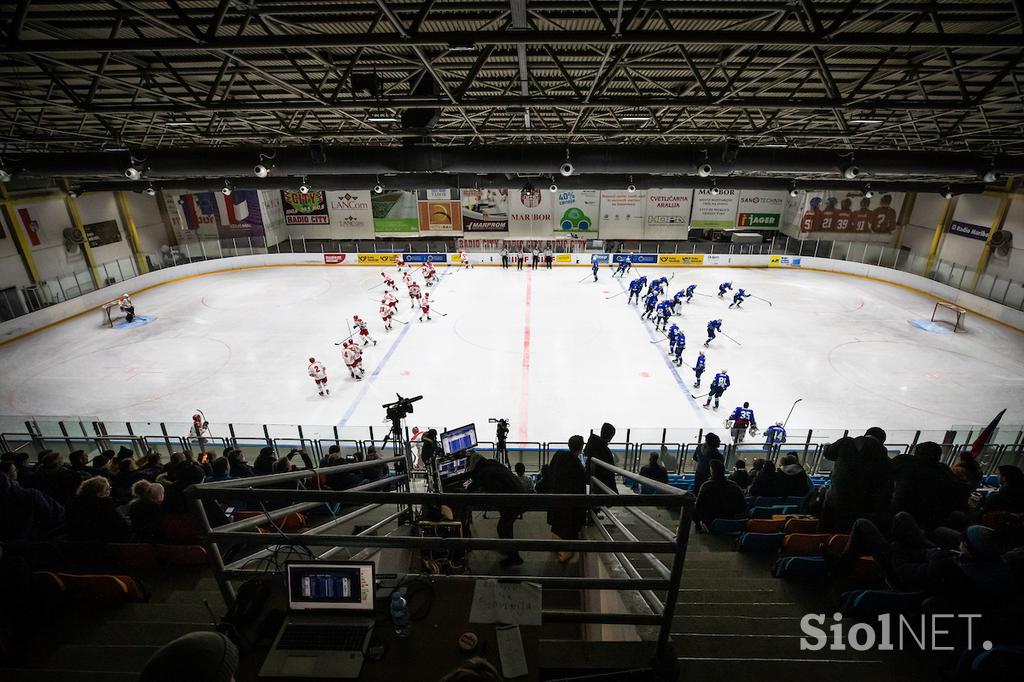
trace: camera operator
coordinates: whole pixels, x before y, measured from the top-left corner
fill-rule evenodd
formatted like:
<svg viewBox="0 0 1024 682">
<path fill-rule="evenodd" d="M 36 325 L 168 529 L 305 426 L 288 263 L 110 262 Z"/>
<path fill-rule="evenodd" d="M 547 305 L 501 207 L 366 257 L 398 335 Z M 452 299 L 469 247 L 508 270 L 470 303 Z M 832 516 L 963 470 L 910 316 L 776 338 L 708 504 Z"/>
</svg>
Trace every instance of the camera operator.
<svg viewBox="0 0 1024 682">
<path fill-rule="evenodd" d="M 508 462 L 507 443 L 507 437 L 510 430 L 509 421 L 503 418 L 499 419 L 491 418 L 489 421 L 496 424 L 496 455 L 505 462 Z"/>
<path fill-rule="evenodd" d="M 503 493 L 524 493 L 523 487 L 517 476 L 507 467 L 497 460 L 485 458 L 473 452 L 470 456 L 469 469 L 470 481 L 466 492 Z M 513 530 L 515 521 L 524 511 L 520 506 L 513 503 L 494 507 L 500 514 L 497 526 L 498 538 L 511 539 L 515 536 Z M 502 566 L 520 565 L 524 561 L 516 549 L 507 553 L 505 558 L 500 562 Z"/>
<path fill-rule="evenodd" d="M 416 466 L 419 468 L 429 468 L 441 454 L 441 449 L 437 442 L 437 430 L 432 428 L 422 434 L 421 439 L 421 446 L 419 458 Z"/>
</svg>

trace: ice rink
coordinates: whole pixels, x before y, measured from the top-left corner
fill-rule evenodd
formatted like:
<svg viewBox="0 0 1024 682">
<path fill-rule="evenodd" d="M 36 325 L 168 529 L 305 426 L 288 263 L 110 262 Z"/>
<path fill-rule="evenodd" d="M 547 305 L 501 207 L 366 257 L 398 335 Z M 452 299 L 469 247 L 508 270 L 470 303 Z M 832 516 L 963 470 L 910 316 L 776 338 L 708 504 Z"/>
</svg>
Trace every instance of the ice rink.
<svg viewBox="0 0 1024 682">
<path fill-rule="evenodd" d="M 436 302 L 432 322 L 419 323 L 401 287 L 398 317 L 406 323 L 385 334 L 378 315 L 380 267 L 260 267 L 198 277 L 156 288 L 136 296 L 137 313 L 156 318 L 145 327 L 109 330 L 97 310 L 0 348 L 0 414 L 184 422 L 200 407 L 212 422 L 376 426 L 383 424 L 382 404 L 403 396 L 424 395 L 408 423 L 441 428 L 476 422 L 483 438 L 488 417 L 508 417 L 512 424 L 511 439 L 556 441 L 609 421 L 623 428 L 699 427 L 720 429 L 731 407 L 749 400 L 761 425 L 783 419 L 795 399 L 802 398 L 789 428 L 946 428 L 954 424 L 986 423 L 1000 408 L 1009 408 L 1003 423 L 1024 422 L 1024 335 L 969 313 L 964 334 L 921 331 L 907 321 L 930 318 L 935 300 L 898 287 L 851 277 L 792 269 L 644 268 L 643 274 L 672 276 L 670 293 L 696 281 L 699 295 L 674 319 L 688 335 L 683 367 L 677 368 L 666 358 L 667 344 L 626 300 L 620 283 L 606 266 L 594 284 L 583 267 L 518 272 L 491 267 L 446 272 L 431 293 Z M 365 351 L 366 379 L 350 380 L 335 342 L 344 338 L 354 312 L 366 319 L 378 343 Z M 724 331 L 741 345 L 721 336 L 710 345 L 702 390 L 693 389 L 692 364 L 706 337 L 706 322 L 721 317 Z M 733 382 L 718 413 L 706 410 L 690 393 L 704 394 L 712 376 L 726 368 Z M 719 282 L 728 281 L 774 303 L 750 299 L 737 311 L 715 296 Z M 321 399 L 306 372 L 310 355 L 328 365 L 331 395 Z"/>
</svg>

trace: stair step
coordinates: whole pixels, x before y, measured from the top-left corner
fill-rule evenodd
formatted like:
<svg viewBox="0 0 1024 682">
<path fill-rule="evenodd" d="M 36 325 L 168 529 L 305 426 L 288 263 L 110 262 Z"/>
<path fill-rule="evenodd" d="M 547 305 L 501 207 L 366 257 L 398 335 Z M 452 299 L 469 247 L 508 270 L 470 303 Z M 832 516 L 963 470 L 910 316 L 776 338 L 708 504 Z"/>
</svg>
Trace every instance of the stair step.
<svg viewBox="0 0 1024 682">
<path fill-rule="evenodd" d="M 95 671 L 51 669 L 4 668 L 3 673 L 3 681 L 8 682 L 135 682 L 138 678 L 138 672 L 104 671 Z"/>
<path fill-rule="evenodd" d="M 700 615 L 689 614 L 674 618 L 671 631 L 673 638 L 684 637 L 695 634 L 716 634 L 759 635 L 764 634 L 791 635 L 800 633 L 799 623 L 801 618 L 794 616 L 778 616 L 770 617 L 762 615 L 753 616 L 737 615 Z"/>
<path fill-rule="evenodd" d="M 76 643 L 122 643 L 134 645 L 161 646 L 179 637 L 192 632 L 209 631 L 211 627 L 209 621 L 188 623 L 170 622 L 147 622 L 143 625 L 134 621 L 109 621 L 86 633 L 81 633 Z"/>
<path fill-rule="evenodd" d="M 772 635 L 762 634 L 754 637 L 740 634 L 693 634 L 672 638 L 678 658 L 716 658 L 720 660 L 741 659 L 770 661 L 775 660 L 826 660 L 883 661 L 884 656 L 875 651 L 860 652 L 849 649 L 842 651 L 832 651 L 827 648 L 819 651 L 801 651 L 800 646 L 801 635 L 799 631 L 791 635 Z"/>
<path fill-rule="evenodd" d="M 109 619 L 142 622 L 149 621 L 179 623 L 211 623 L 211 618 L 209 612 L 203 604 L 196 604 L 136 603 L 123 605 L 107 618 Z M 216 604 L 211 603 L 214 613 L 219 616 L 223 615 L 223 608 L 218 609 Z"/>
<path fill-rule="evenodd" d="M 901 675 L 897 676 L 883 663 L 858 661 L 801 659 L 773 660 L 735 658 L 731 659 L 700 657 L 679 657 L 681 674 L 679 679 L 696 680 L 703 682 L 763 682 L 767 680 L 794 679 L 826 679 L 830 682 L 862 682 L 869 679 L 873 682 L 884 682 L 911 679 Z"/>
<path fill-rule="evenodd" d="M 43 668 L 55 670 L 133 673 L 138 673 L 153 654 L 159 647 L 155 645 L 136 645 L 68 644 L 53 649 L 46 662 L 42 663 Z"/>
<path fill-rule="evenodd" d="M 216 591 L 195 590 L 193 591 L 176 591 L 169 594 L 163 602 L 166 604 L 197 604 L 202 605 L 205 599 L 213 609 L 217 612 L 222 611 L 225 606 L 221 591 Z"/>
<path fill-rule="evenodd" d="M 745 603 L 778 603 L 793 604 L 793 599 L 775 589 L 693 589 L 681 588 L 679 592 L 678 604 L 695 603 L 717 603 L 722 604 Z"/>
<path fill-rule="evenodd" d="M 807 606 L 788 602 L 746 602 L 724 603 L 717 601 L 705 601 L 703 602 L 694 602 L 682 603 L 677 606 L 676 615 L 681 618 L 685 618 L 690 615 L 706 616 L 710 615 L 764 617 L 786 616 L 800 618 L 808 612 Z"/>
</svg>

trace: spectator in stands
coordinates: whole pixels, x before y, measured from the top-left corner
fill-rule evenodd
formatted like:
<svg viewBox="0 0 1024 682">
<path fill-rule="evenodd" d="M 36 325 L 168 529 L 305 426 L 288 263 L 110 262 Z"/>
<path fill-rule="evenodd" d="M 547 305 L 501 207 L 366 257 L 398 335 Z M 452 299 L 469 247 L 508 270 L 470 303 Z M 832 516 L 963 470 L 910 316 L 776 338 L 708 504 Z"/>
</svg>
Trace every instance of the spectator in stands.
<svg viewBox="0 0 1024 682">
<path fill-rule="evenodd" d="M 57 529 L 64 520 L 64 510 L 60 504 L 38 490 L 23 488 L 10 473 L 12 467 L 16 470 L 16 466 L 12 460 L 6 460 L 0 471 L 0 541 L 12 541 L 21 540 L 32 541 L 44 539 Z"/>
<path fill-rule="evenodd" d="M 70 468 L 79 478 L 79 482 L 94 475 L 89 464 L 87 453 L 83 450 L 75 450 L 70 453 L 68 457 Z"/>
<path fill-rule="evenodd" d="M 32 478 L 32 487 L 44 493 L 65 507 L 75 493 L 81 480 L 77 474 L 64 464 L 63 457 L 60 453 L 48 449 L 41 454 L 39 463 Z"/>
<path fill-rule="evenodd" d="M 694 478 L 694 491 L 699 492 L 701 486 L 710 479 L 710 466 L 712 461 L 721 461 L 724 465 L 724 458 L 718 449 L 721 442 L 719 436 L 713 433 L 708 433 L 705 437 L 705 442 L 696 449 L 694 456 L 696 463 Z"/>
<path fill-rule="evenodd" d="M 599 481 L 608 487 L 613 493 L 617 493 L 615 473 L 609 470 L 594 464 L 591 460 L 596 459 L 614 465 L 615 461 L 608 445 L 616 433 L 615 427 L 609 423 L 604 423 L 601 428 L 600 435 L 592 433 L 583 451 L 588 473 L 591 478 Z M 597 489 L 592 483 L 591 492 L 598 494 L 605 494 L 605 491 Z"/>
<path fill-rule="evenodd" d="M 542 492 L 553 494 L 578 494 L 582 495 L 586 493 L 587 474 L 581 460 L 581 455 L 584 445 L 583 436 L 575 435 L 568 440 L 569 450 L 556 452 L 548 465 L 543 477 Z M 586 517 L 586 507 L 562 507 L 549 509 L 547 513 L 547 521 L 554 535 L 564 540 L 578 540 Z M 575 553 L 562 551 L 558 553 L 558 560 L 563 563 L 570 561 Z"/>
<path fill-rule="evenodd" d="M 277 460 L 273 463 L 272 474 L 288 473 L 290 472 L 295 468 L 289 459 L 285 457 Z"/>
<path fill-rule="evenodd" d="M 470 483 L 466 492 L 503 493 L 523 493 L 524 491 L 518 479 L 513 472 L 497 460 L 485 458 L 474 452 L 470 457 L 469 470 Z M 524 511 L 515 503 L 497 506 L 500 516 L 497 526 L 498 538 L 510 539 L 514 537 L 514 522 Z M 523 560 L 518 551 L 512 549 L 501 562 L 504 566 L 522 564 Z"/>
<path fill-rule="evenodd" d="M 983 476 L 980 466 L 975 458 L 969 452 L 965 451 L 958 454 L 958 460 L 951 468 L 952 472 L 968 486 L 969 490 L 973 491 L 980 487 Z"/>
<path fill-rule="evenodd" d="M 891 513 L 908 512 L 922 529 L 930 530 L 940 525 L 946 525 L 953 511 L 965 511 L 970 490 L 963 481 L 956 477 L 951 470 L 940 461 L 942 450 L 938 444 L 930 441 L 919 443 L 912 454 L 899 455 L 892 460 L 894 490 L 891 505 Z"/>
<path fill-rule="evenodd" d="M 113 476 L 111 483 L 113 491 L 111 495 L 121 503 L 128 501 L 131 497 L 131 488 L 137 481 L 142 479 L 143 477 L 138 470 L 134 461 L 130 456 L 116 460 L 117 471 Z"/>
<path fill-rule="evenodd" d="M 241 450 L 236 449 L 232 449 L 227 456 L 229 463 L 229 472 L 232 478 L 244 478 L 251 477 L 255 475 L 252 467 L 247 463 L 245 455 Z"/>
<path fill-rule="evenodd" d="M 154 543 L 160 542 L 162 538 L 163 503 L 165 491 L 163 485 L 158 483 L 152 483 L 146 480 L 139 480 L 132 487 L 133 500 L 128 506 L 128 515 L 134 538 L 139 542 Z"/>
<path fill-rule="evenodd" d="M 780 482 L 780 494 L 787 497 L 794 497 L 803 498 L 811 491 L 813 485 L 808 474 L 799 461 L 798 456 L 794 453 L 788 453 L 781 458 L 779 467 L 777 471 L 777 476 Z"/>
<path fill-rule="evenodd" d="M 889 510 L 893 487 L 891 463 L 884 445 L 886 434 L 881 428 L 871 427 L 863 436 L 842 438 L 824 448 L 824 457 L 834 463 L 831 474 L 831 484 L 826 493 L 821 512 L 823 531 L 846 532 L 852 527 L 854 521 L 863 517 L 884 523 Z"/>
<path fill-rule="evenodd" d="M 166 473 L 157 478 L 165 487 L 165 509 L 174 512 L 181 512 L 188 511 L 187 501 L 184 493 L 188 487 L 202 482 L 206 475 L 204 469 L 184 453 L 175 453 Z"/>
<path fill-rule="evenodd" d="M 752 481 L 750 475 L 746 469 L 746 461 L 741 459 L 735 462 L 734 466 L 734 470 L 729 476 L 729 480 L 737 484 L 741 489 L 746 490 Z"/>
<path fill-rule="evenodd" d="M 8 476 L 13 481 L 18 481 L 18 469 L 14 462 L 9 460 L 2 460 L 0 463 L 0 473 Z"/>
<path fill-rule="evenodd" d="M 1024 513 L 1024 471 L 1014 465 L 1002 465 L 997 468 L 1000 486 L 995 492 L 990 493 L 984 501 L 983 510 L 987 512 L 999 512 Z"/>
<path fill-rule="evenodd" d="M 302 465 L 301 468 L 307 469 L 311 470 L 315 468 L 308 453 L 301 449 L 297 448 L 293 448 L 286 457 L 288 460 L 293 462 L 293 468 L 299 468 L 298 464 L 294 464 L 297 458 Z"/>
<path fill-rule="evenodd" d="M 19 484 L 24 487 L 30 487 L 31 472 L 28 468 L 28 454 L 24 452 L 17 452 L 15 453 L 7 452 L 2 455 L 0 461 L 9 462 L 13 464 L 17 470 Z"/>
<path fill-rule="evenodd" d="M 204 482 L 219 482 L 231 480 L 233 478 L 229 472 L 229 468 L 230 464 L 228 458 L 223 456 L 215 459 L 211 464 L 211 469 L 212 473 L 204 478 Z"/>
<path fill-rule="evenodd" d="M 106 452 L 95 456 L 91 461 L 91 471 L 93 476 L 99 475 L 112 480 L 116 472 L 116 464 L 112 455 L 108 456 Z"/>
<path fill-rule="evenodd" d="M 117 511 L 117 504 L 111 496 L 111 483 L 105 477 L 96 476 L 82 482 L 66 509 L 66 522 L 69 538 L 77 541 L 100 542 L 124 542 L 130 533 L 130 523 Z"/>
<path fill-rule="evenodd" d="M 374 482 L 387 477 L 389 473 L 389 469 L 386 463 L 374 467 L 370 467 L 360 470 L 366 482 Z M 380 460 L 375 446 L 368 446 L 365 461 Z"/>
<path fill-rule="evenodd" d="M 173 641 L 157 650 L 145 665 L 139 676 L 139 682 L 233 682 L 239 659 L 238 650 L 228 637 L 223 634 L 215 632 L 191 632 Z"/>
<path fill-rule="evenodd" d="M 765 460 L 748 489 L 746 493 L 753 497 L 783 497 L 782 482 L 773 462 Z"/>
<path fill-rule="evenodd" d="M 273 473 L 275 460 L 277 461 L 276 453 L 272 447 L 267 446 L 261 449 L 259 454 L 253 464 L 253 472 L 258 476 Z"/>
<path fill-rule="evenodd" d="M 642 467 L 639 472 L 641 476 L 654 480 L 667 485 L 668 483 L 668 473 L 665 467 L 659 463 L 659 453 L 651 453 L 648 464 Z M 641 494 L 655 494 L 657 491 L 652 486 L 641 485 Z"/>
<path fill-rule="evenodd" d="M 526 475 L 525 465 L 521 462 L 517 462 L 514 466 L 515 473 L 520 482 L 523 487 L 524 491 L 530 493 L 535 492 L 535 487 L 532 479 Z"/>
<path fill-rule="evenodd" d="M 743 492 L 737 484 L 726 478 L 724 464 L 721 459 L 711 459 L 708 466 L 710 477 L 699 489 L 695 506 L 695 519 L 698 532 L 703 532 L 702 528 L 709 529 L 713 521 L 717 518 L 745 518 L 747 514 L 746 501 Z"/>
<path fill-rule="evenodd" d="M 140 465 L 139 472 L 140 477 L 151 482 L 155 482 L 157 478 L 163 470 L 162 459 L 159 453 L 152 451 L 144 457 Z"/>
</svg>

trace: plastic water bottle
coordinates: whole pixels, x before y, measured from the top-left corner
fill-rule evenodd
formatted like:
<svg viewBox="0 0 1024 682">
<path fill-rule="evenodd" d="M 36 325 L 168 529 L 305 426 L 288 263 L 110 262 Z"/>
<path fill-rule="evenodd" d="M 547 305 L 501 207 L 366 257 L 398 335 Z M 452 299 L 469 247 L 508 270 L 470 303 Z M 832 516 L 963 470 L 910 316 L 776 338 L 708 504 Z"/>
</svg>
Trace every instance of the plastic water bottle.
<svg viewBox="0 0 1024 682">
<path fill-rule="evenodd" d="M 390 611 L 397 637 L 405 637 L 409 635 L 411 631 L 411 621 L 407 601 L 401 593 L 396 591 L 392 595 L 390 605 Z"/>
</svg>

